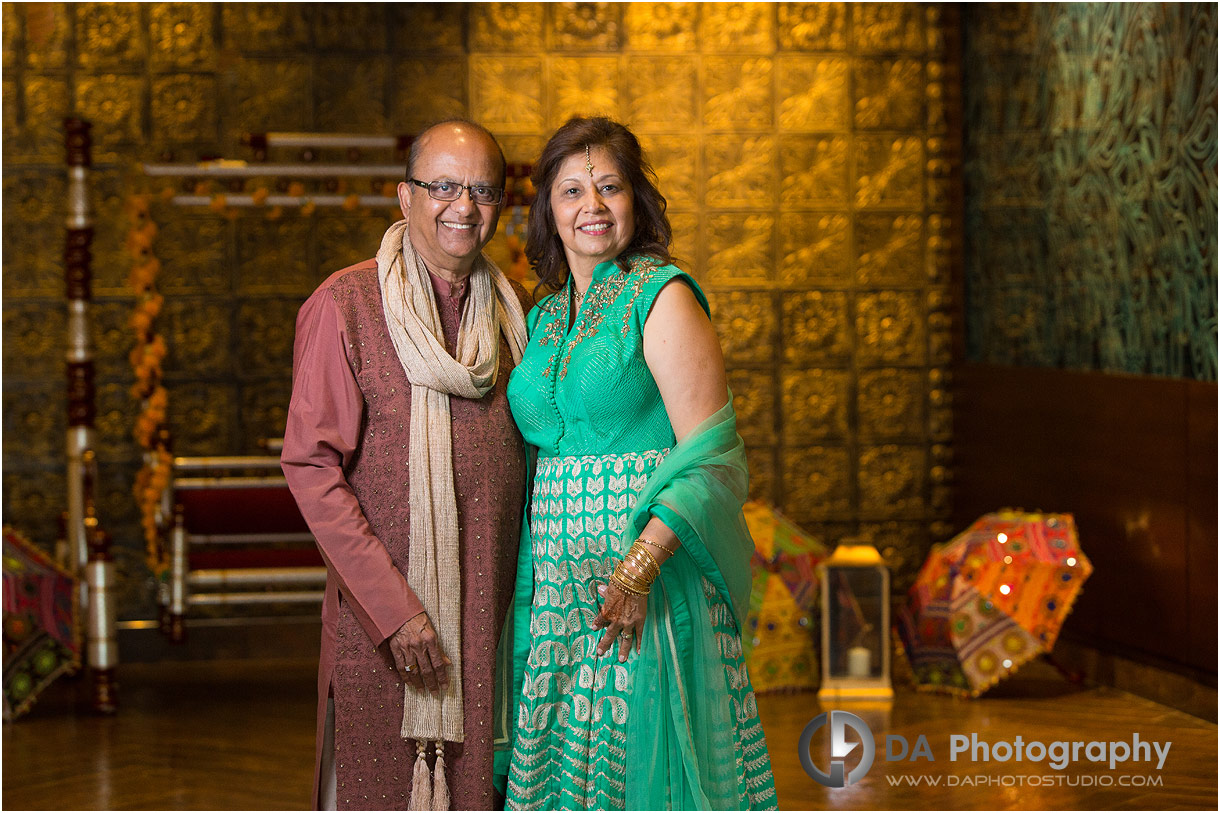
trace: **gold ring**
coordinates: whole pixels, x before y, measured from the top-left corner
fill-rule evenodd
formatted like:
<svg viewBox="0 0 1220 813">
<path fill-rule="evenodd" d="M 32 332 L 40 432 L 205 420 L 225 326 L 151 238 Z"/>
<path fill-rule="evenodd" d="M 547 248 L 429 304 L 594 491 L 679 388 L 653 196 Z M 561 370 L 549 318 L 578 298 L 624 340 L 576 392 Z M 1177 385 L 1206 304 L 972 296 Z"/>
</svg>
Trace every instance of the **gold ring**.
<svg viewBox="0 0 1220 813">
<path fill-rule="evenodd" d="M 625 631 L 620 632 L 619 637 L 623 639 L 629 639 L 633 636 L 631 631 L 623 630 Z"/>
</svg>

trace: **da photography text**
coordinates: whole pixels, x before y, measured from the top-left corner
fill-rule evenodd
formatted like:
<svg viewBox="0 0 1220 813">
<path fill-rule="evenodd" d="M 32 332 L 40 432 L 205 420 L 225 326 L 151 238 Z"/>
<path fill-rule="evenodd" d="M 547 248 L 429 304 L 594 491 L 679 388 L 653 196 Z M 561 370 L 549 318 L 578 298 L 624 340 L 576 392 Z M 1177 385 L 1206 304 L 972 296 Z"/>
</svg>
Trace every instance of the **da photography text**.
<svg viewBox="0 0 1220 813">
<path fill-rule="evenodd" d="M 976 732 L 968 735 L 956 734 L 949 736 L 949 760 L 955 762 L 961 758 L 976 762 L 1047 762 L 1054 770 L 1063 770 L 1070 764 L 1084 760 L 1096 763 L 1108 763 L 1110 770 L 1125 762 L 1156 762 L 1157 771 L 1162 769 L 1173 742 L 1159 742 L 1143 740 L 1138 733 L 1133 734 L 1131 741 L 1054 741 L 1047 744 L 1037 740 L 1025 741 L 1019 734 L 1013 741 L 1001 740 L 991 742 L 980 739 Z M 903 735 L 885 735 L 885 761 L 918 760 L 936 761 L 926 735 L 919 735 L 913 748 Z"/>
<path fill-rule="evenodd" d="M 1055 771 L 1061 771 L 1078 762 L 1106 763 L 1111 771 L 1126 763 L 1143 763 L 1160 771 L 1165 764 L 1173 742 L 1146 741 L 1136 732 L 1127 740 L 1110 741 L 1058 740 L 1050 742 L 1027 740 L 1019 735 L 1012 739 L 987 740 L 976 733 L 949 735 L 947 754 L 949 762 L 1045 764 Z M 877 755 L 876 741 L 870 727 L 857 715 L 841 710 L 831 710 L 818 715 L 805 727 L 798 741 L 798 755 L 807 775 L 826 787 L 839 788 L 855 784 L 867 774 Z M 913 743 L 901 734 L 886 734 L 884 738 L 884 761 L 889 762 L 937 762 L 938 758 L 926 734 L 917 735 Z M 813 762 L 810 752 L 811 739 L 819 729 L 829 726 L 831 748 L 829 769 L 825 771 Z M 857 762 L 852 768 L 846 764 L 849 754 Z M 849 741 L 848 730 L 853 731 L 858 741 Z"/>
</svg>

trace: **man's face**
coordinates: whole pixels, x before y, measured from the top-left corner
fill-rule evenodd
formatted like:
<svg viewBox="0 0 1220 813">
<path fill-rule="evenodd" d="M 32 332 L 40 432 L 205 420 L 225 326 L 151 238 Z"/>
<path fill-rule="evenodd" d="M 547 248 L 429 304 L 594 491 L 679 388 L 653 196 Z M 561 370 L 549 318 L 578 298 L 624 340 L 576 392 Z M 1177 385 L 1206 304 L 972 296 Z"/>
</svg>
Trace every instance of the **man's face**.
<svg viewBox="0 0 1220 813">
<path fill-rule="evenodd" d="M 468 274 L 480 252 L 495 233 L 502 204 L 490 205 L 474 203 L 465 188 L 454 201 L 441 201 L 431 198 L 427 189 L 408 183 L 400 183 L 398 189 L 400 204 L 408 221 L 411 243 L 429 269 L 435 273 L 460 277 Z M 483 134 L 460 125 L 439 127 L 427 133 L 414 170 L 415 179 L 427 183 L 447 181 L 465 186 L 503 186 L 504 179 L 497 147 Z"/>
</svg>

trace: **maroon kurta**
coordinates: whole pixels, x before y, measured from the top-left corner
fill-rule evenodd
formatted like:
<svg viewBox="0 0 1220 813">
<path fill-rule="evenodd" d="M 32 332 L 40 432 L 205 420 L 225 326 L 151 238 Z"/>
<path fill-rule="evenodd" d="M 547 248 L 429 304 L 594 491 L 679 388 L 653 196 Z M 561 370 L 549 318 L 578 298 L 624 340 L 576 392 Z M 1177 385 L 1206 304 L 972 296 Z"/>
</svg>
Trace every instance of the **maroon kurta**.
<svg viewBox="0 0 1220 813">
<path fill-rule="evenodd" d="M 408 448 L 411 388 L 386 329 L 375 261 L 369 260 L 333 274 L 303 305 L 297 318 L 293 389 L 282 456 L 284 474 L 327 564 L 328 578 L 322 613 L 316 765 L 320 767 L 328 695 L 334 699 L 336 787 L 338 809 L 407 808 L 416 744 L 400 737 L 404 687 L 397 675 L 386 640 L 423 607 L 405 580 L 409 551 Z M 514 360 L 502 335 L 499 372 L 494 389 L 479 401 L 450 396 L 462 587 L 462 667 L 465 743 L 445 748 L 453 809 L 491 809 L 493 673 L 496 645 L 512 592 L 525 483 L 523 444 L 504 393 Z M 452 354 L 468 286 L 432 278 L 446 343 Z M 526 292 L 514 284 L 525 311 L 531 306 Z M 314 806 L 318 803 L 319 780 L 315 771 Z"/>
</svg>

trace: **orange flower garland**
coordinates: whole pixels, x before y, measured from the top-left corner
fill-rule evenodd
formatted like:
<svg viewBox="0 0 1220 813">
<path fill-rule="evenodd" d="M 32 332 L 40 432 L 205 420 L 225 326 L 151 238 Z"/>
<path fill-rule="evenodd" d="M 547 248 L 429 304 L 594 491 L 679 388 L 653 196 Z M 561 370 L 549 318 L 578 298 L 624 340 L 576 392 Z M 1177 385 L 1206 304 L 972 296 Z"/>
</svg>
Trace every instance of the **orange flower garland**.
<svg viewBox="0 0 1220 813">
<path fill-rule="evenodd" d="M 150 216 L 149 199 L 144 196 L 132 196 L 127 208 L 131 226 L 125 246 L 134 260 L 128 281 L 137 301 L 128 321 L 137 339 L 129 357 L 135 377 L 131 395 L 142 402 L 133 430 L 134 437 L 145 451 L 144 464 L 137 474 L 134 491 L 141 514 L 141 524 L 146 544 L 146 558 L 149 569 L 160 580 L 168 574 L 168 552 L 163 545 L 157 522 L 157 516 L 162 493 L 168 485 L 173 458 L 167 448 L 162 430 L 167 422 L 169 393 L 162 385 L 162 363 L 167 353 L 165 338 L 156 332 L 156 321 L 164 305 L 164 298 L 154 288 L 162 267 L 152 251 L 157 229 Z"/>
</svg>

